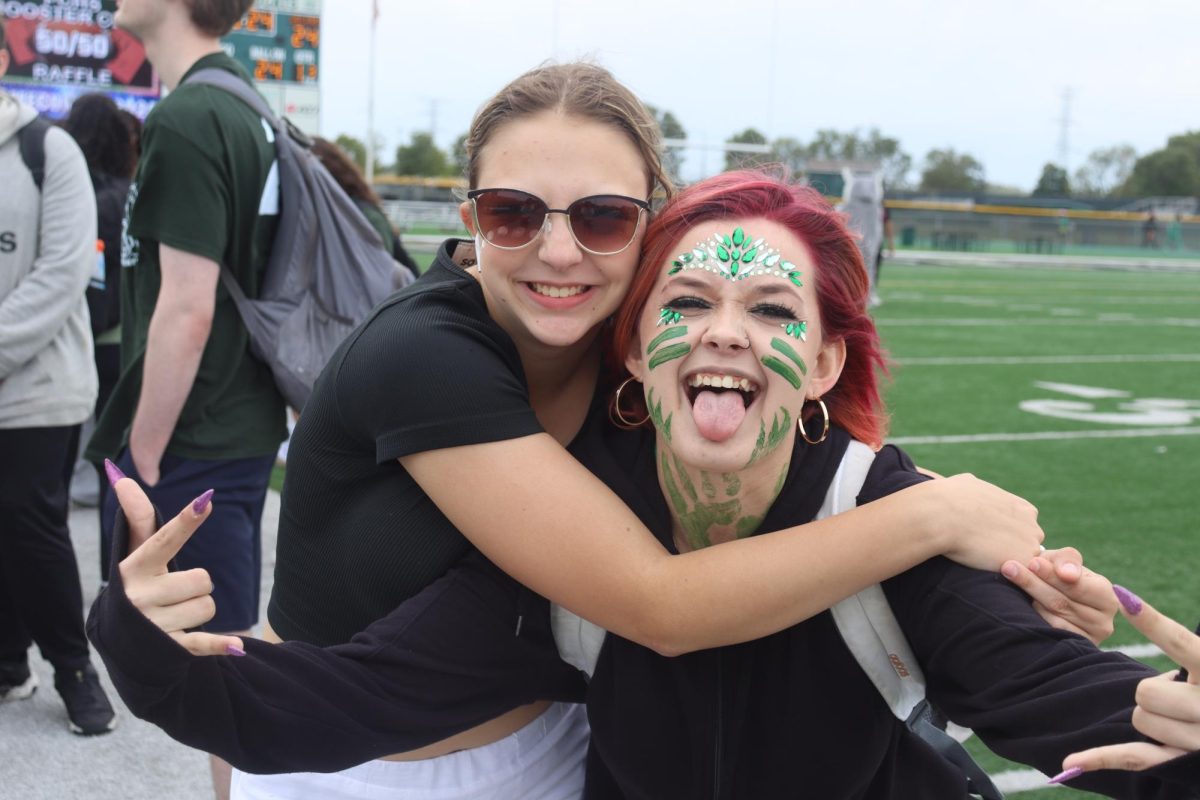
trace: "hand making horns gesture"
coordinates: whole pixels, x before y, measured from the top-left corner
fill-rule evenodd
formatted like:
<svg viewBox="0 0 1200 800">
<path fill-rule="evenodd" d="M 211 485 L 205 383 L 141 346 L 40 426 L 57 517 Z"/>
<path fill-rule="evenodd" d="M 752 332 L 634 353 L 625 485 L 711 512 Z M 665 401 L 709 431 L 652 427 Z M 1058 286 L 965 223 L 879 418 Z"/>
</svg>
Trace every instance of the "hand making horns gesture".
<svg viewBox="0 0 1200 800">
<path fill-rule="evenodd" d="M 188 631 L 202 625 L 214 616 L 216 608 L 212 596 L 212 582 L 207 570 L 199 568 L 178 572 L 169 572 L 169 563 L 212 511 L 212 490 L 202 495 L 156 532 L 156 515 L 152 504 L 135 480 L 123 477 L 112 486 L 129 524 L 129 554 L 117 565 L 125 593 L 133 605 L 152 622 L 194 655 L 243 655 L 243 642 L 239 637 Z"/>
</svg>

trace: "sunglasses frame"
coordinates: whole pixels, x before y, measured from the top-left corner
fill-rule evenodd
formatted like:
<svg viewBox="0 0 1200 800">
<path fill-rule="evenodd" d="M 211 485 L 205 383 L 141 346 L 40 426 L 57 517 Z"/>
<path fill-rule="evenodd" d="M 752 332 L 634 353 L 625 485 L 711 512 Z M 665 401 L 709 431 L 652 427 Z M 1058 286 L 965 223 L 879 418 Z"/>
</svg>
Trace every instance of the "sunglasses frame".
<svg viewBox="0 0 1200 800">
<path fill-rule="evenodd" d="M 578 247 L 589 254 L 601 256 L 614 255 L 624 252 L 633 242 L 644 219 L 651 209 L 649 202 L 632 197 L 610 193 L 591 195 L 576 199 L 564 209 L 551 208 L 542 198 L 528 191 L 501 187 L 491 187 L 469 190 L 466 195 L 472 206 L 472 215 L 477 231 L 481 231 L 476 201 L 479 196 L 491 192 L 512 192 L 529 196 L 540 202 L 546 209 L 542 223 L 537 232 L 524 244 L 513 246 L 501 245 L 486 239 L 488 245 L 504 250 L 513 251 L 523 249 L 538 239 L 546 229 L 546 223 L 551 214 L 558 213 L 566 217 L 567 229 Z M 617 198 L 631 202 L 639 208 L 639 215 L 629 239 L 621 248 L 611 251 L 598 251 L 590 248 L 583 244 L 574 230 L 571 222 L 570 209 L 580 203 L 589 200 L 608 197 Z"/>
</svg>

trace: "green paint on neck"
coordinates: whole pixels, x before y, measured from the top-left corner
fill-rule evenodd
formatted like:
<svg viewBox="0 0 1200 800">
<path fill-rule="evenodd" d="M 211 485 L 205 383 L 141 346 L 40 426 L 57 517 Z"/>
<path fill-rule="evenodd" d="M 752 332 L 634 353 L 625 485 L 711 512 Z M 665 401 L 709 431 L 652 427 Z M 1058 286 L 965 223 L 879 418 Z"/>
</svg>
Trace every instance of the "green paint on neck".
<svg viewBox="0 0 1200 800">
<path fill-rule="evenodd" d="M 651 341 L 646 350 L 646 354 L 649 355 L 666 341 L 686 335 L 688 330 L 686 326 L 671 327 L 658 335 Z"/>
<path fill-rule="evenodd" d="M 741 481 L 737 473 L 722 473 L 722 479 L 725 484 L 725 492 L 726 496 L 731 497 L 735 496 L 741 491 Z"/>
<path fill-rule="evenodd" d="M 783 340 L 778 338 L 773 338 L 771 341 L 772 348 L 784 355 L 794 363 L 799 369 L 802 374 L 807 375 L 807 367 L 802 357 L 794 350 L 790 344 Z"/>
<path fill-rule="evenodd" d="M 684 342 L 680 342 L 663 348 L 650 358 L 649 367 L 652 370 L 665 363 L 675 359 L 683 357 L 689 354 L 691 350 L 690 345 Z"/>
<path fill-rule="evenodd" d="M 707 498 L 712 499 L 716 498 L 716 489 L 708 473 L 702 470 L 701 475 L 702 480 L 701 487 L 704 494 Z"/>
<path fill-rule="evenodd" d="M 760 459 L 775 451 L 785 439 L 792 426 L 792 422 L 789 410 L 782 408 L 773 418 L 769 434 L 764 424 L 760 422 L 760 433 L 753 451 L 746 467 L 750 466 Z"/>
<path fill-rule="evenodd" d="M 761 362 L 763 365 L 780 375 L 792 385 L 794 389 L 800 390 L 802 385 L 801 379 L 790 366 L 774 356 L 767 355 L 762 357 Z"/>
<path fill-rule="evenodd" d="M 694 503 L 698 502 L 699 498 L 696 489 L 684 463 L 680 460 L 678 456 L 672 452 L 672 459 L 679 476 L 679 480 L 685 492 L 690 500 Z"/>
<path fill-rule="evenodd" d="M 671 471 L 670 465 L 666 453 L 664 452 L 660 454 L 660 460 L 664 486 L 667 492 L 668 498 L 677 516 L 681 517 L 687 513 L 688 506 L 677 486 Z"/>
</svg>

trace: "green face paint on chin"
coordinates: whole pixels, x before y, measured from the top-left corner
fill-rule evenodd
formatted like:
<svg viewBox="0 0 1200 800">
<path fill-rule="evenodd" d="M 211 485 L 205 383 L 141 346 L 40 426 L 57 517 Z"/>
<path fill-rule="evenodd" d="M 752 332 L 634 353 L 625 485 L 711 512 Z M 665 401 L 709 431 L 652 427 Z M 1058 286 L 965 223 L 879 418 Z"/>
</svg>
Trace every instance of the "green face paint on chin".
<svg viewBox="0 0 1200 800">
<path fill-rule="evenodd" d="M 790 412 L 785 408 L 780 408 L 779 412 L 773 417 L 771 429 L 767 431 L 764 423 L 760 423 L 760 433 L 750 458 L 745 466 L 749 467 L 761 458 L 768 455 L 776 450 L 784 440 L 792 426 Z"/>
<path fill-rule="evenodd" d="M 647 393 L 647 406 L 654 426 L 662 435 L 668 444 L 672 441 L 671 428 L 674 413 L 668 414 L 664 420 L 662 412 L 662 405 L 661 400 L 656 403 L 654 399 L 654 390 L 652 386 Z"/>
</svg>

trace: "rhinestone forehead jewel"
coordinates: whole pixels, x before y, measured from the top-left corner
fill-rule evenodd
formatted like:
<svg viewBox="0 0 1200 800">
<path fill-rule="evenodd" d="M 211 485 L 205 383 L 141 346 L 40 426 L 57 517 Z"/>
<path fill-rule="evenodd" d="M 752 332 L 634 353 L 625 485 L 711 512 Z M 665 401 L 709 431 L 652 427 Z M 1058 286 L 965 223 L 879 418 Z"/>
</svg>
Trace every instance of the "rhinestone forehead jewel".
<svg viewBox="0 0 1200 800">
<path fill-rule="evenodd" d="M 783 260 L 779 251 L 767 244 L 761 237 L 756 239 L 739 227 L 730 234 L 714 234 L 706 240 L 697 243 L 695 247 L 678 255 L 672 262 L 667 274 L 673 275 L 686 270 L 703 270 L 715 273 L 731 281 L 737 281 L 760 275 L 774 276 L 787 279 L 797 286 L 802 286 L 801 273 L 792 262 Z"/>
</svg>

